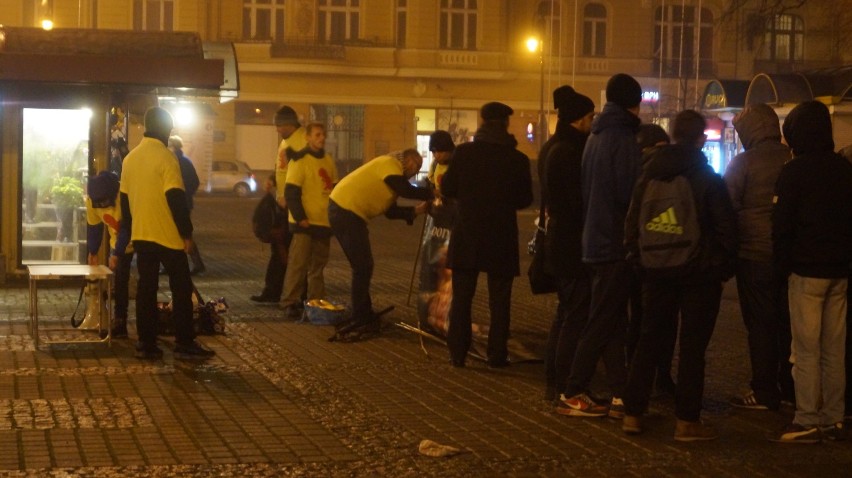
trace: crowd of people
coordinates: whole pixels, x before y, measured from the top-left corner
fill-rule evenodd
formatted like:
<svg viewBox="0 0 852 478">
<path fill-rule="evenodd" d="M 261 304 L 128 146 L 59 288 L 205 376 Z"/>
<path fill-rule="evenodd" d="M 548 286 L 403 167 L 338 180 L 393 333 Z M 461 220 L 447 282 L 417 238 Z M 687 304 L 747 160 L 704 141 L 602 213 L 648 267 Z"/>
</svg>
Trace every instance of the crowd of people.
<svg viewBox="0 0 852 478">
<path fill-rule="evenodd" d="M 706 121 L 697 111 L 681 111 L 673 120 L 671 142 L 663 128 L 640 124 L 638 112 L 642 92 L 639 83 L 622 73 L 609 80 L 601 113 L 591 122 L 594 106 L 590 99 L 564 85 L 553 92 L 558 118 L 555 136 L 544 145 L 538 158 L 543 207 L 547 214 L 546 257 L 557 286 L 559 303 L 550 333 L 545 361 L 545 399 L 555 402 L 555 412 L 574 417 L 609 417 L 621 420 L 624 433 L 641 434 L 653 387 L 674 394 L 676 423 L 674 437 L 678 441 L 712 440 L 719 434 L 701 418 L 706 350 L 714 329 L 724 282 L 736 276 L 743 319 L 747 330 L 752 376 L 749 392 L 731 399 L 734 408 L 775 411 L 785 403 L 796 410 L 792 423 L 767 438 L 781 443 L 813 443 L 825 439 L 843 439 L 851 410 L 846 392 L 847 285 L 852 257 L 852 163 L 834 151 L 829 110 L 820 102 L 810 101 L 793 108 L 782 125 L 772 107 L 762 104 L 748 106 L 733 121 L 745 149 L 728 166 L 723 177 L 713 171 L 702 151 Z M 594 397 L 588 386 L 600 359 L 605 364 L 609 398 Z M 679 346 L 676 381 L 670 377 L 675 343 Z"/>
<path fill-rule="evenodd" d="M 852 261 L 852 160 L 834 152 L 830 111 L 817 100 L 800 104 L 781 122 L 771 106 L 750 104 L 732 121 L 745 150 L 733 159 L 721 177 L 710 166 L 703 152 L 706 123 L 700 113 L 688 109 L 675 115 L 670 136 L 660 126 L 640 124 L 641 85 L 628 74 L 616 74 L 606 84 L 606 102 L 596 115 L 594 101 L 565 85 L 552 92 L 558 119 L 554 135 L 542 147 L 538 159 L 546 270 L 554 279 L 558 302 L 546 346 L 544 396 L 556 413 L 572 417 L 620 419 L 625 434 L 641 434 L 653 390 L 675 396 L 675 441 L 715 440 L 717 431 L 701 419 L 706 350 L 714 330 L 724 283 L 735 276 L 747 336 L 752 373 L 749 392 L 731 399 L 731 406 L 754 410 L 777 410 L 785 404 L 796 408 L 792 423 L 767 438 L 781 443 L 809 443 L 845 437 L 844 418 L 852 414 L 847 347 L 848 283 Z M 452 272 L 452 299 L 448 315 L 447 342 L 451 366 L 464 368 L 471 345 L 471 308 L 480 271 L 487 275 L 489 315 L 487 365 L 495 369 L 509 366 L 510 305 L 514 278 L 520 275 L 517 211 L 531 206 L 533 198 L 530 162 L 508 130 L 512 108 L 493 101 L 481 106 L 481 124 L 470 141 L 456 146 L 447 131 L 436 131 L 429 140 L 435 160 L 425 188 L 410 183 L 424 160 L 415 148 L 380 155 L 339 180 L 334 160 L 325 150 L 326 129 L 322 123 L 301 124 L 295 110 L 285 105 L 276 112 L 275 125 L 281 137 L 275 174 L 267 180 L 262 204 L 277 216 L 263 292 L 251 300 L 280 303 L 285 320 L 301 318 L 306 300 L 326 298 L 323 271 L 328 261 L 331 236 L 338 241 L 352 269 L 350 330 L 376 330 L 381 322 L 371 303 L 370 286 L 374 265 L 368 230 L 369 221 L 380 214 L 412 224 L 416 216 L 450 203 L 456 210 L 445 264 Z M 196 181 L 188 180 L 179 138 L 170 137 L 173 121 L 166 109 L 152 108 L 145 114 L 145 138 L 124 158 L 121 180 L 105 172 L 89 181 L 90 263 L 96 263 L 104 224 L 113 232 L 109 265 L 117 271 L 119 290 L 125 285 L 133 253 L 140 273 L 136 305 L 139 358 L 153 360 L 163 357 L 156 338 L 158 272 L 161 264 L 170 279 L 176 335 L 175 358 L 206 359 L 215 354 L 194 340 L 189 253 L 196 273 L 205 270 L 193 241 L 190 214 Z M 127 297 L 117 289 L 115 336 L 126 337 Z M 604 363 L 608 393 L 604 398 L 590 389 L 599 361 Z M 417 206 L 399 207 L 397 198 L 419 199 Z M 676 380 L 671 377 L 676 344 L 678 353 Z"/>
</svg>

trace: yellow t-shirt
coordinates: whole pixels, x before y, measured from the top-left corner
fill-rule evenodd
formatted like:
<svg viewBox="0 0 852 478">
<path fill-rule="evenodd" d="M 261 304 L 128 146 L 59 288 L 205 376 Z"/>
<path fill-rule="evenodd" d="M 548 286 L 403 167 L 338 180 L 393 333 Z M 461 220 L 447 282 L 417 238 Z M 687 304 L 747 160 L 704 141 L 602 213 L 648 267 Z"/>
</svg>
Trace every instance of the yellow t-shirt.
<svg viewBox="0 0 852 478">
<path fill-rule="evenodd" d="M 337 181 L 336 164 L 328 153 L 320 159 L 309 154 L 296 161 L 290 161 L 287 171 L 286 183 L 302 187 L 302 204 L 310 224 L 314 226 L 330 226 L 328 218 L 328 199 L 334 185 Z M 289 223 L 296 223 L 291 211 L 289 217 Z"/>
<path fill-rule="evenodd" d="M 403 176 L 403 164 L 394 156 L 379 156 L 366 163 L 343 178 L 333 190 L 330 197 L 336 204 L 366 220 L 370 219 L 386 212 L 390 206 L 394 204 L 397 198 L 396 193 L 383 181 L 386 177 L 394 175 Z"/>
<path fill-rule="evenodd" d="M 429 181 L 433 184 L 435 189 L 440 193 L 441 187 L 441 183 L 443 176 L 446 172 L 448 168 L 449 164 L 436 164 L 434 168 L 430 172 L 428 177 Z"/>
<path fill-rule="evenodd" d="M 137 240 L 154 242 L 171 249 L 183 250 L 184 242 L 179 233 L 165 195 L 166 191 L 173 189 L 184 189 L 178 161 L 173 153 L 160 141 L 146 136 L 125 158 L 122 168 L 120 191 L 127 194 L 132 218 L 131 241 Z"/>
<path fill-rule="evenodd" d="M 87 225 L 95 226 L 102 223 L 106 225 L 108 231 L 110 250 L 114 250 L 120 226 L 121 214 L 120 194 L 119 194 L 114 205 L 102 208 L 94 208 L 90 198 L 86 198 Z M 125 252 L 133 252 L 132 245 L 128 244 Z"/>
<path fill-rule="evenodd" d="M 286 155 L 286 150 L 288 147 L 295 151 L 300 151 L 307 146 L 306 133 L 305 128 L 300 126 L 293 132 L 289 138 L 281 140 L 279 144 L 277 158 L 275 165 L 275 172 L 277 188 L 276 199 L 280 201 L 283 199 L 288 165 L 289 160 Z"/>
</svg>

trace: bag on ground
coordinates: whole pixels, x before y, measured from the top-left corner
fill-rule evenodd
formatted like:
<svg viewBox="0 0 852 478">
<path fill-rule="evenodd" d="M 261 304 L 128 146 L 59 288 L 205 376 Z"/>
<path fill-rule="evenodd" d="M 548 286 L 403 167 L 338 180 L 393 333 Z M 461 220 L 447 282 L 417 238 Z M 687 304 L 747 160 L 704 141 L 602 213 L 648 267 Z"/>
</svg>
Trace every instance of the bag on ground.
<svg viewBox="0 0 852 478">
<path fill-rule="evenodd" d="M 281 207 L 272 199 L 266 197 L 260 201 L 255 209 L 252 219 L 252 229 L 254 234 L 257 239 L 264 243 L 271 243 L 274 237 L 274 230 L 282 226 L 286 220 Z"/>
</svg>

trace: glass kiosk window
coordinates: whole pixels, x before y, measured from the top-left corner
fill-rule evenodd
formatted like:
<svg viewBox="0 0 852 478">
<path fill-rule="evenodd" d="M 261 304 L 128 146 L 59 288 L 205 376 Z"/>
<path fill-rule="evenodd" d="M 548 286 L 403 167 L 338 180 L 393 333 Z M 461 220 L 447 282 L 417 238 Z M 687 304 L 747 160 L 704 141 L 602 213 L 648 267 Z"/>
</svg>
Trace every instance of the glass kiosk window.
<svg viewBox="0 0 852 478">
<path fill-rule="evenodd" d="M 86 264 L 86 220 L 84 194 L 88 174 L 89 154 L 88 140 L 91 110 L 47 109 L 23 108 L 22 158 L 21 233 L 21 257 L 23 265 L 51 263 Z"/>
</svg>

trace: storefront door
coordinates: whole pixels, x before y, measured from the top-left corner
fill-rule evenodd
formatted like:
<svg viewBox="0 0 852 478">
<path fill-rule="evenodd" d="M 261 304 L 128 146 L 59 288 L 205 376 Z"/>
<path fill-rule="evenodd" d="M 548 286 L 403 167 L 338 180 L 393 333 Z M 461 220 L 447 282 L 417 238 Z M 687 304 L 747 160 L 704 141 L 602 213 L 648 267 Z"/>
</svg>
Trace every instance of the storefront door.
<svg viewBox="0 0 852 478">
<path fill-rule="evenodd" d="M 20 202 L 20 216 L 22 221 L 20 247 L 22 264 L 65 263 L 72 264 L 85 263 L 86 253 L 86 221 L 84 195 L 89 166 L 89 134 L 91 111 L 86 109 L 51 109 L 23 108 L 22 160 L 22 192 Z"/>
</svg>

